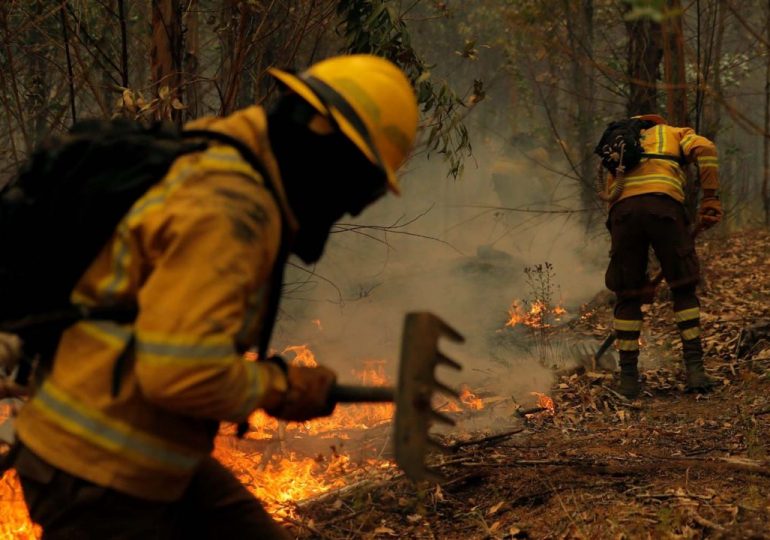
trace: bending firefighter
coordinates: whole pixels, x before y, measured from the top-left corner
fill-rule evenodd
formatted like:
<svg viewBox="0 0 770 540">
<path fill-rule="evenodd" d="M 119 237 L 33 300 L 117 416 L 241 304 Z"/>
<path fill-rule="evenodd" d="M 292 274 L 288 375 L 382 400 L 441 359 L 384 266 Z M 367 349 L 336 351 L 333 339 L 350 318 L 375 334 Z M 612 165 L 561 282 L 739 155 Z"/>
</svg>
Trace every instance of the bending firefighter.
<svg viewBox="0 0 770 540">
<path fill-rule="evenodd" d="M 650 290 L 647 274 L 648 252 L 651 245 L 661 265 L 663 274 L 672 292 L 675 318 L 681 336 L 688 391 L 703 391 L 708 389 L 712 382 L 704 371 L 699 304 L 695 289 L 699 279 L 699 266 L 689 220 L 684 206 L 686 187 L 685 163 L 695 163 L 698 167 L 703 195 L 700 203 L 698 228 L 707 228 L 719 222 L 723 213 L 717 191 L 719 186 L 717 152 L 714 144 L 691 129 L 670 126 L 658 115 L 650 114 L 634 117 L 636 129 L 641 129 L 641 158 L 637 165 L 607 175 L 607 193 L 613 194 L 610 198 L 611 207 L 607 224 L 611 234 L 611 258 L 605 277 L 607 287 L 618 295 L 614 313 L 614 326 L 620 358 L 620 392 L 627 397 L 636 397 L 640 391 L 638 364 L 639 354 L 639 339 L 643 320 L 641 306 Z"/>
<path fill-rule="evenodd" d="M 21 445 L 15 462 L 32 519 L 52 538 L 289 538 L 288 534 L 269 517 L 258 501 L 210 455 L 219 421 L 243 422 L 258 407 L 283 420 L 300 421 L 331 414 L 329 393 L 336 377 L 329 369 L 287 366 L 279 361 L 246 362 L 241 354 L 273 320 L 274 293 L 289 251 L 309 264 L 320 259 L 332 225 L 345 214 L 355 215 L 390 191 L 399 193 L 396 172 L 409 153 L 416 134 L 419 113 L 411 84 L 394 64 L 372 55 L 355 55 L 330 58 L 297 75 L 271 69 L 284 91 L 269 113 L 256 105 L 222 118 L 203 118 L 185 127 L 220 132 L 238 140 L 255 155 L 265 171 L 254 169 L 231 144 L 217 143 L 176 159 L 167 174 L 135 203 L 73 291 L 72 302 L 91 306 L 123 302 L 139 306 L 134 324 L 85 321 L 64 331 L 49 375 L 22 410 L 16 424 Z M 18 343 L 3 337 L 0 353 L 18 354 Z M 117 392 L 113 387 L 115 370 L 121 375 Z"/>
</svg>

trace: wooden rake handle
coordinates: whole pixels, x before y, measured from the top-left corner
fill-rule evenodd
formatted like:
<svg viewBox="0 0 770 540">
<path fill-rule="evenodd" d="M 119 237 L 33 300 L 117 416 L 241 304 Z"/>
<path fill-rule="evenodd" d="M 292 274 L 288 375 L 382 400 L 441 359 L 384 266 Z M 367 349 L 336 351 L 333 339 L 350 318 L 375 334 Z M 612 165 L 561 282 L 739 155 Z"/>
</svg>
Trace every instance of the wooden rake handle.
<svg viewBox="0 0 770 540">
<path fill-rule="evenodd" d="M 330 396 L 331 400 L 335 403 L 378 403 L 391 402 L 395 401 L 395 388 L 389 387 L 343 385 L 337 385 L 333 386 Z"/>
</svg>

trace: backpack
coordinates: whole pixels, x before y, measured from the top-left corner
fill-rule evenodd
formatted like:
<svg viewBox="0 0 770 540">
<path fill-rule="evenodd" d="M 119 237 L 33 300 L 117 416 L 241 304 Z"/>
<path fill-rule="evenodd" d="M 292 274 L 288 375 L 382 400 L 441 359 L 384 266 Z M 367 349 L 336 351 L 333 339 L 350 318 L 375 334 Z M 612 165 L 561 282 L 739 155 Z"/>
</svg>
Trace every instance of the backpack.
<svg viewBox="0 0 770 540">
<path fill-rule="evenodd" d="M 660 154 L 644 153 L 641 141 L 641 131 L 652 127 L 656 124 L 648 120 L 632 119 L 634 118 L 611 122 L 604 131 L 594 151 L 601 159 L 602 166 L 616 177 L 618 167 L 622 164 L 624 172 L 628 172 L 637 166 L 643 158 L 671 160 L 683 164 L 682 159 L 678 156 Z"/>
<path fill-rule="evenodd" d="M 249 148 L 236 139 L 221 133 L 200 130 L 180 131 L 168 125 L 157 124 L 150 127 L 126 119 L 90 120 L 78 122 L 65 134 L 48 139 L 37 148 L 15 178 L 0 191 L 0 330 L 19 334 L 25 343 L 25 355 L 52 357 L 61 332 L 76 321 L 87 319 L 104 319 L 131 323 L 136 316 L 136 306 L 103 306 L 92 308 L 70 304 L 70 294 L 87 268 L 110 239 L 119 223 L 134 203 L 151 187 L 162 179 L 177 158 L 188 153 L 204 150 L 212 139 L 235 147 L 246 161 L 263 177 L 266 187 L 275 195 L 269 176 Z M 260 336 L 260 341 L 269 341 L 269 336 Z M 282 242 L 281 252 L 285 261 L 285 249 Z"/>
</svg>

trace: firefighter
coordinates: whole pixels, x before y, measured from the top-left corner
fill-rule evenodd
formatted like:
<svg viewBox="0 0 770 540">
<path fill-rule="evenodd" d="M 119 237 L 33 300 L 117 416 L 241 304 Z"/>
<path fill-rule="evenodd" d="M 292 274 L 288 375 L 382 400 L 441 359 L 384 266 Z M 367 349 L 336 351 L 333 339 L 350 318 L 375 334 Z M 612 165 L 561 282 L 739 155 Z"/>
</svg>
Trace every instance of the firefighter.
<svg viewBox="0 0 770 540">
<path fill-rule="evenodd" d="M 614 311 L 614 322 L 620 359 L 620 393 L 631 398 L 640 393 L 638 365 L 643 298 L 649 291 L 647 274 L 648 250 L 651 245 L 661 265 L 663 274 L 672 292 L 674 315 L 681 337 L 686 376 L 686 386 L 689 391 L 706 391 L 713 383 L 704 370 L 699 304 L 695 289 L 699 279 L 699 266 L 688 216 L 684 206 L 686 187 L 685 163 L 695 163 L 698 167 L 702 193 L 698 215 L 698 228 L 708 228 L 719 222 L 723 214 L 718 192 L 719 187 L 717 150 L 713 143 L 690 128 L 671 127 L 660 115 L 647 114 L 633 117 L 645 122 L 641 141 L 644 153 L 663 155 L 663 158 L 643 158 L 639 165 L 626 172 L 622 192 L 612 201 L 607 224 L 611 234 L 611 256 L 605 278 L 607 287 L 616 293 L 617 301 Z M 615 193 L 615 176 L 607 176 L 607 193 Z"/>
<path fill-rule="evenodd" d="M 133 205 L 105 247 L 83 275 L 72 295 L 73 302 L 89 304 L 135 302 L 140 312 L 132 325 L 95 321 L 77 323 L 62 334 L 51 372 L 21 411 L 16 427 L 21 445 L 15 462 L 31 517 L 50 538 L 289 538 L 245 488 L 210 455 L 219 421 L 243 422 L 259 407 L 281 420 L 302 421 L 332 413 L 329 396 L 336 375 L 327 368 L 287 366 L 278 361 L 247 362 L 240 353 L 254 342 L 270 318 L 271 290 L 279 287 L 283 248 L 311 264 L 321 257 L 331 226 L 345 214 L 356 215 L 389 191 L 399 193 L 396 171 L 407 157 L 416 135 L 418 111 L 413 88 L 403 73 L 389 61 L 370 55 L 349 55 L 324 60 L 298 75 L 275 69 L 270 71 L 284 91 L 269 113 L 255 105 L 223 118 L 205 118 L 187 126 L 221 132 L 242 141 L 259 159 L 269 179 L 250 166 L 232 145 L 218 144 L 176 160 L 164 178 Z M 0 350 L 8 358 L 18 351 L 15 342 Z"/>
</svg>

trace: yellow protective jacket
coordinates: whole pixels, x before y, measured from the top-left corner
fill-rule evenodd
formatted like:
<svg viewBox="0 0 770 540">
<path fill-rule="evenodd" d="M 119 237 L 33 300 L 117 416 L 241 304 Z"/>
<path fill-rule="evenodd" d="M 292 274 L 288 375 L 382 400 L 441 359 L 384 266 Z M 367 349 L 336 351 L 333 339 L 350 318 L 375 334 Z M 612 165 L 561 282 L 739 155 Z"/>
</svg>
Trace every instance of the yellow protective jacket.
<svg viewBox="0 0 770 540">
<path fill-rule="evenodd" d="M 272 373 L 262 364 L 244 361 L 236 351 L 236 343 L 254 343 L 265 311 L 271 273 L 278 252 L 281 224 L 278 203 L 284 207 L 292 233 L 295 222 L 286 205 L 276 163 L 266 135 L 266 119 L 262 108 L 251 107 L 223 119 L 198 121 L 193 127 L 224 132 L 245 142 L 260 159 L 279 192 L 277 203 L 264 185 L 262 178 L 232 147 L 220 145 L 177 159 L 165 177 L 133 205 L 108 243 L 82 277 L 73 293 L 73 301 L 93 305 L 118 302 L 137 303 L 140 313 L 132 326 L 107 322 L 81 322 L 64 332 L 56 354 L 52 372 L 18 416 L 17 429 L 20 440 L 47 462 L 67 472 L 100 485 L 149 500 L 172 501 L 180 498 L 201 458 L 210 453 L 218 420 L 241 421 L 263 404 Z M 118 396 L 112 396 L 111 383 L 119 356 L 125 355 Z"/>
<path fill-rule="evenodd" d="M 717 190 L 719 186 L 718 173 L 718 160 L 716 146 L 708 139 L 696 134 L 692 128 L 682 128 L 661 124 L 642 131 L 642 144 L 644 153 L 663 154 L 681 158 L 685 163 L 696 163 L 699 170 L 701 188 L 705 190 Z M 662 193 L 668 195 L 681 202 L 685 201 L 686 185 L 686 176 L 683 167 L 675 161 L 663 159 L 643 158 L 638 166 L 626 172 L 623 192 L 615 202 L 634 196 L 651 193 Z M 607 174 L 607 193 L 612 193 L 615 185 L 615 176 Z"/>
</svg>

